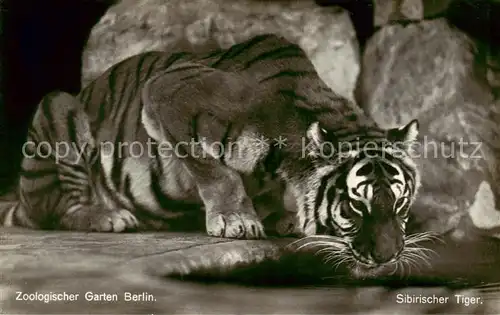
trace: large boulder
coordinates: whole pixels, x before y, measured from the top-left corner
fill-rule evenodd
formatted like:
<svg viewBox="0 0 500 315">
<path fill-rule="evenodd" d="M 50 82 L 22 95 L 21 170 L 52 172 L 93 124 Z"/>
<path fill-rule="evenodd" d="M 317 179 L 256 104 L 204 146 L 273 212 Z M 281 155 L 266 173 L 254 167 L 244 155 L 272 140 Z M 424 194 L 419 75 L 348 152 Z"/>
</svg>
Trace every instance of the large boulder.
<svg viewBox="0 0 500 315">
<path fill-rule="evenodd" d="M 368 42 L 362 63 L 363 72 L 360 77 L 356 94 L 363 108 L 383 127 L 394 127 L 407 123 L 414 118 L 419 119 L 421 135 L 419 145 L 415 147 L 417 159 L 422 172 L 422 190 L 414 211 L 420 229 L 452 233 L 457 237 L 470 237 L 484 231 L 494 235 L 500 232 L 500 216 L 498 199 L 500 195 L 498 162 L 500 145 L 500 103 L 495 100 L 487 79 L 487 68 L 479 62 L 477 47 L 473 41 L 464 34 L 452 27 L 443 18 L 404 26 L 398 25 L 385 26 Z"/>
<path fill-rule="evenodd" d="M 320 8 L 312 0 L 302 1 L 268 1 L 190 0 L 122 0 L 112 6 L 93 29 L 83 55 L 83 76 L 82 81 L 84 86 L 114 64 L 132 55 L 151 50 L 180 51 L 205 51 L 216 48 L 226 48 L 260 34 L 268 33 L 279 34 L 300 45 L 311 59 L 323 80 L 340 94 L 351 99 L 359 70 L 358 49 L 354 30 L 348 13 L 338 7 Z"/>
</svg>

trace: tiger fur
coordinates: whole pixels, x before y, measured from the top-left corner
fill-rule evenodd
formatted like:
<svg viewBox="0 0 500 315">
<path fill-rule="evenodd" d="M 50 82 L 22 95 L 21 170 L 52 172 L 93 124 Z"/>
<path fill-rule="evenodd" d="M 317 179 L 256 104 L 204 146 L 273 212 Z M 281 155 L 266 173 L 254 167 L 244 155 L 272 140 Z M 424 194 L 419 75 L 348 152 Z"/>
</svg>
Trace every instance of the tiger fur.
<svg viewBox="0 0 500 315">
<path fill-rule="evenodd" d="M 23 151 L 23 158 L 18 190 L 20 201 L 2 215 L 3 225 L 47 229 L 116 232 L 138 229 L 160 229 L 175 228 L 176 220 L 187 217 L 188 227 L 193 213 L 204 212 L 206 233 L 218 237 L 251 239 L 267 237 L 252 200 L 265 188 L 258 186 L 255 195 L 242 180 L 257 173 L 267 175 L 267 182 L 280 184 L 275 187 L 281 195 L 292 196 L 296 220 L 295 231 L 304 236 L 321 234 L 334 235 L 342 239 L 352 256 L 361 264 L 372 266 L 394 261 L 403 250 L 409 209 L 416 196 L 420 183 L 419 173 L 410 156 L 409 144 L 417 138 L 418 121 L 412 121 L 400 128 L 385 130 L 378 127 L 353 103 L 333 92 L 318 76 L 312 64 L 299 46 L 275 35 L 261 35 L 231 47 L 206 54 L 150 52 L 131 57 L 113 66 L 74 97 L 61 91 L 50 93 L 41 101 L 33 119 Z M 142 146 L 144 152 L 132 152 L 132 143 L 137 150 Z M 160 149 L 171 149 L 167 156 Z M 339 147 L 348 144 L 343 153 Z"/>
</svg>

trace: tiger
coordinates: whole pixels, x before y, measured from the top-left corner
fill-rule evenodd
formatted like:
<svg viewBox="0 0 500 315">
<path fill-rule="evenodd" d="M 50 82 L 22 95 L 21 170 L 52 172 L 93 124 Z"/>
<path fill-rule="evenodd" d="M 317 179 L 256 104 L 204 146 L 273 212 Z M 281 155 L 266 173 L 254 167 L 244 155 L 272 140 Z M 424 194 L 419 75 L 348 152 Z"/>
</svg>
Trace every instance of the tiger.
<svg viewBox="0 0 500 315">
<path fill-rule="evenodd" d="M 20 200 L 0 216 L 4 226 L 95 232 L 123 232 L 141 230 L 167 230 L 182 226 L 187 229 L 199 223 L 194 218 L 201 213 L 201 223 L 209 236 L 238 239 L 264 239 L 268 237 L 254 200 L 264 192 L 271 191 L 292 200 L 283 207 L 293 213 L 293 231 L 302 237 L 322 235 L 335 237 L 342 242 L 346 253 L 362 266 L 374 266 L 394 262 L 403 251 L 409 210 L 418 193 L 420 182 L 419 171 L 410 154 L 419 132 L 418 121 L 413 120 L 401 126 L 387 129 L 380 128 L 352 101 L 334 92 L 319 77 L 314 66 L 300 46 L 278 35 L 263 34 L 223 49 L 203 53 L 151 51 L 132 56 L 112 66 L 75 96 L 62 91 L 51 92 L 40 101 L 27 133 L 17 191 Z M 256 178 L 254 174 L 261 174 L 253 193 L 245 178 Z"/>
</svg>

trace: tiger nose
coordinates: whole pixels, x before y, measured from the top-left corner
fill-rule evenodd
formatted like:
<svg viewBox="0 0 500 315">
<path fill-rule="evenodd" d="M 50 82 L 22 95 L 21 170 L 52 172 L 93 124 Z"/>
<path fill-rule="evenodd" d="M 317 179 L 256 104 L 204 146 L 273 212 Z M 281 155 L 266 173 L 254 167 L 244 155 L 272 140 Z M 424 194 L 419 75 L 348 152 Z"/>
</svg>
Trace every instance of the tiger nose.
<svg viewBox="0 0 500 315">
<path fill-rule="evenodd" d="M 371 255 L 375 262 L 380 264 L 385 263 L 390 261 L 399 255 L 402 249 L 402 243 L 395 240 L 389 241 L 381 242 L 375 246 L 372 250 Z"/>
<path fill-rule="evenodd" d="M 379 264 L 386 263 L 390 261 L 395 257 L 397 256 L 397 252 L 381 252 L 373 251 L 371 255 L 374 261 Z"/>
</svg>

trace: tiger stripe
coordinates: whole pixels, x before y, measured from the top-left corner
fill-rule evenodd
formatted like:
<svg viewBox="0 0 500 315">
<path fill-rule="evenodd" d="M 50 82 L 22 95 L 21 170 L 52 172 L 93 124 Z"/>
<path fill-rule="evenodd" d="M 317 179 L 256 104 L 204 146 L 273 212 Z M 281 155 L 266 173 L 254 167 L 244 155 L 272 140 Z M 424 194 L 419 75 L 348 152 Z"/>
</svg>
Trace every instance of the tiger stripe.
<svg viewBox="0 0 500 315">
<path fill-rule="evenodd" d="M 244 57 L 248 56 L 248 51 L 256 45 L 268 39 L 266 36 L 257 36 L 252 39 L 243 43 L 237 44 L 230 48 L 224 53 L 215 62 L 210 64 L 210 68 L 218 68 L 222 62 L 228 61 L 232 63 L 237 60 L 240 55 L 244 54 Z M 217 55 L 209 54 L 208 58 L 212 58 L 218 56 L 219 53 L 215 54 Z"/>
</svg>

